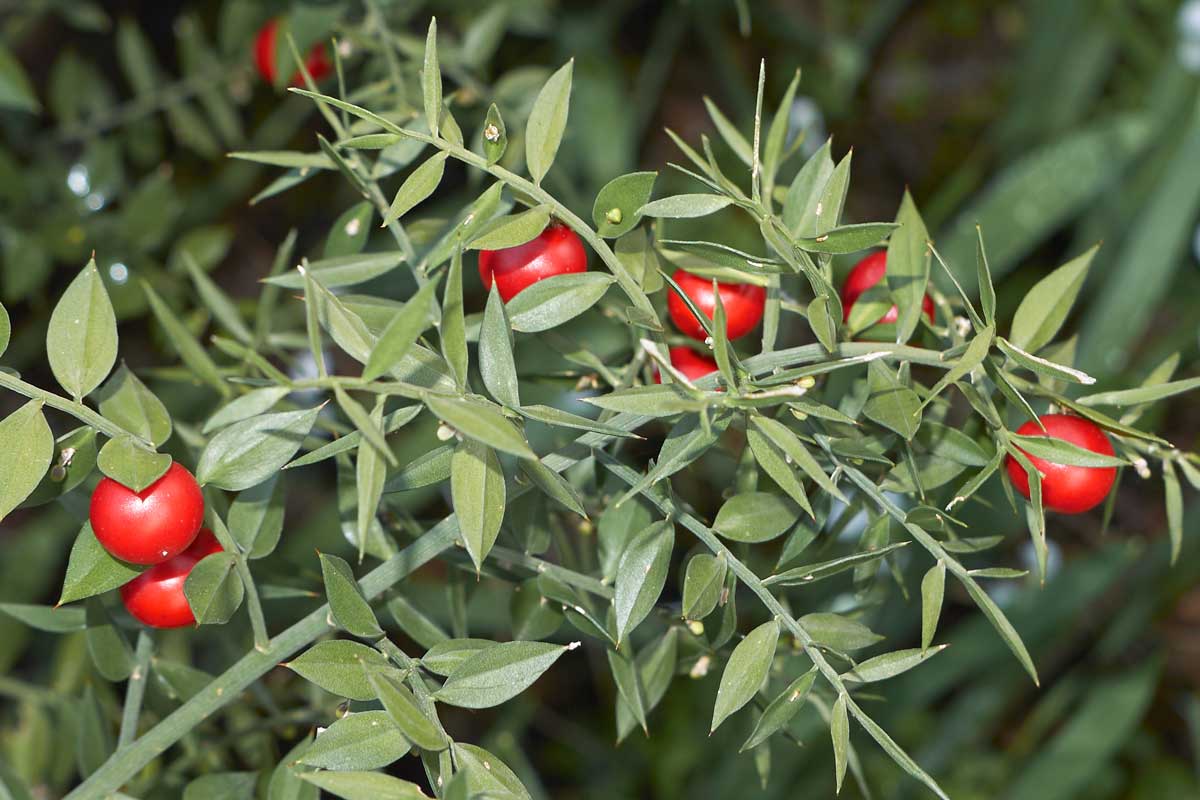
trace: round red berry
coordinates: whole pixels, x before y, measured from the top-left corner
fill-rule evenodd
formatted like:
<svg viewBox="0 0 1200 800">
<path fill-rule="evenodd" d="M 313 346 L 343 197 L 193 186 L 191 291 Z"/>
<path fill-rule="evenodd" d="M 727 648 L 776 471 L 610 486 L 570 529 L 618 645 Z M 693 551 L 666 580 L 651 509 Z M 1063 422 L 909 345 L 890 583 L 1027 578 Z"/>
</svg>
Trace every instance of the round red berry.
<svg viewBox="0 0 1200 800">
<path fill-rule="evenodd" d="M 689 347 L 683 346 L 670 347 L 670 357 L 672 365 L 689 379 L 694 382 L 718 370 L 718 365 L 713 359 L 700 354 Z M 661 383 L 661 375 L 656 367 L 654 378 L 656 385 Z"/>
<path fill-rule="evenodd" d="M 1048 509 L 1067 514 L 1083 513 L 1100 504 L 1108 494 L 1116 478 L 1116 467 L 1086 467 L 1057 464 L 1026 454 L 1041 475 L 1043 506 Z M 1034 421 L 1028 421 L 1017 430 L 1018 435 L 1037 436 L 1048 436 L 1064 440 L 1094 453 L 1110 456 L 1114 454 L 1111 442 L 1099 426 L 1082 417 L 1060 414 L 1048 414 L 1038 417 L 1045 428 L 1045 433 Z M 1024 467 L 1012 457 L 1007 456 L 1006 467 L 1012 483 L 1023 496 L 1030 498 L 1029 479 Z"/>
<path fill-rule="evenodd" d="M 728 339 L 733 340 L 750 333 L 762 319 L 765 305 L 766 291 L 763 287 L 750 284 L 718 282 L 717 286 L 726 315 L 726 334 Z M 715 296 L 711 279 L 692 274 L 678 269 L 673 277 L 677 285 L 710 321 L 715 312 Z M 706 335 L 699 321 L 679 294 L 673 290 L 668 293 L 668 312 L 673 323 L 681 333 L 699 341 L 705 340 Z"/>
<path fill-rule="evenodd" d="M 174 628 L 194 624 L 195 620 L 184 592 L 184 584 L 193 567 L 205 557 L 223 549 L 209 529 L 202 529 L 192 544 L 183 552 L 161 563 L 152 566 L 120 588 L 121 597 L 128 612 L 144 624 L 158 628 Z"/>
<path fill-rule="evenodd" d="M 481 250 L 479 254 L 479 273 L 485 289 L 490 291 L 494 280 L 502 300 L 506 302 L 532 284 L 544 279 L 563 274 L 585 272 L 587 268 L 587 255 L 582 243 L 574 231 L 561 223 L 553 222 L 534 239 L 523 244 L 499 250 Z"/>
<path fill-rule="evenodd" d="M 144 565 L 160 563 L 184 551 L 195 539 L 203 520 L 204 502 L 201 490 L 193 476 L 183 466 L 173 462 L 164 475 L 141 492 L 135 492 L 111 478 L 102 479 L 93 492 L 90 505 L 90 522 L 97 540 L 112 555 L 127 562 Z"/>
<path fill-rule="evenodd" d="M 851 310 L 854 304 L 863 293 L 883 281 L 886 273 L 887 255 L 886 251 L 877 251 L 861 259 L 849 272 L 842 288 L 841 297 L 843 308 L 844 322 L 848 322 Z M 922 302 L 922 309 L 931 324 L 935 320 L 933 300 L 926 293 Z M 898 308 L 894 305 L 874 324 L 894 324 L 898 318 Z"/>
<path fill-rule="evenodd" d="M 255 60 L 258 71 L 265 82 L 274 85 L 276 74 L 276 56 L 278 19 L 271 19 L 258 32 L 255 43 Z M 305 67 L 314 81 L 319 81 L 331 74 L 332 67 L 323 44 L 317 42 L 310 50 L 305 60 Z M 303 85 L 303 75 L 298 69 L 290 79 L 290 83 L 295 86 Z"/>
</svg>

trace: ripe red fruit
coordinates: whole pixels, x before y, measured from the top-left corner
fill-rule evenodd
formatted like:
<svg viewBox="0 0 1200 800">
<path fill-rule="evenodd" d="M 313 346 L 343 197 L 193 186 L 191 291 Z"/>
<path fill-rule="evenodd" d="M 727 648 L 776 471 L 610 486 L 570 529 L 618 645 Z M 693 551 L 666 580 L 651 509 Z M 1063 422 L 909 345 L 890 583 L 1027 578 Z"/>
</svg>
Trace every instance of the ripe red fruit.
<svg viewBox="0 0 1200 800">
<path fill-rule="evenodd" d="M 271 19 L 258 32 L 255 43 L 255 60 L 257 68 L 264 81 L 269 84 L 274 84 L 276 75 L 275 65 L 277 40 L 278 19 Z M 327 57 L 324 45 L 317 42 L 310 50 L 305 60 L 305 67 L 315 82 L 320 80 L 332 73 L 332 66 Z M 303 75 L 298 69 L 290 79 L 291 85 L 298 86 L 303 85 Z"/>
<path fill-rule="evenodd" d="M 553 222 L 531 241 L 509 248 L 493 251 L 481 250 L 479 254 L 479 273 L 485 289 L 490 291 L 494 279 L 502 300 L 506 302 L 532 284 L 547 278 L 564 274 L 585 272 L 587 268 L 587 256 L 581 240 L 569 227 L 557 222 Z"/>
<path fill-rule="evenodd" d="M 173 462 L 164 475 L 141 492 L 136 492 L 107 477 L 101 480 L 92 494 L 90 509 L 90 521 L 96 537 L 102 546 L 115 557 L 134 564 L 148 565 L 162 562 L 184 551 L 195 539 L 203 520 L 204 502 L 201 490 L 193 476 L 183 466 Z"/>
<path fill-rule="evenodd" d="M 670 347 L 670 357 L 673 366 L 687 377 L 690 381 L 696 381 L 718 370 L 718 366 L 715 360 L 702 355 L 685 346 Z M 661 384 L 661 376 L 656 368 L 654 379 L 656 384 Z"/>
<path fill-rule="evenodd" d="M 766 289 L 757 285 L 717 282 L 726 317 L 726 335 L 731 341 L 751 332 L 761 322 L 765 305 Z M 701 312 L 711 320 L 715 310 L 715 297 L 712 286 L 712 280 L 678 269 L 673 277 L 678 286 L 692 301 Z M 673 290 L 668 293 L 668 311 L 672 321 L 681 333 L 702 342 L 706 337 L 703 327 L 679 294 Z"/>
<path fill-rule="evenodd" d="M 1025 454 L 1042 475 L 1042 495 L 1044 508 L 1068 514 L 1083 513 L 1095 507 L 1105 499 L 1115 480 L 1116 467 L 1084 467 L 1058 464 Z M 1062 439 L 1094 453 L 1111 456 L 1114 452 L 1111 442 L 1099 426 L 1082 417 L 1060 414 L 1046 414 L 1039 418 L 1046 430 L 1045 434 L 1035 422 L 1029 420 L 1017 430 L 1018 435 L 1049 436 Z M 1030 495 L 1028 475 L 1020 463 L 1008 455 L 1005 466 L 1016 489 L 1028 499 Z"/>
<path fill-rule="evenodd" d="M 173 628 L 194 624 L 195 620 L 184 593 L 184 584 L 193 567 L 205 557 L 223 549 L 209 529 L 201 530 L 193 543 L 183 552 L 164 562 L 155 565 L 119 588 L 125 606 L 129 613 L 144 624 L 158 628 Z"/>
<path fill-rule="evenodd" d="M 877 251 L 865 257 L 856 264 L 849 273 L 842 288 L 841 295 L 845 323 L 849 320 L 851 308 L 860 296 L 869 289 L 885 279 L 887 255 L 886 251 Z M 934 305 L 932 300 L 927 293 L 922 300 L 922 308 L 930 323 L 935 322 Z M 894 304 L 876 324 L 894 324 L 898 318 L 898 309 Z"/>
</svg>

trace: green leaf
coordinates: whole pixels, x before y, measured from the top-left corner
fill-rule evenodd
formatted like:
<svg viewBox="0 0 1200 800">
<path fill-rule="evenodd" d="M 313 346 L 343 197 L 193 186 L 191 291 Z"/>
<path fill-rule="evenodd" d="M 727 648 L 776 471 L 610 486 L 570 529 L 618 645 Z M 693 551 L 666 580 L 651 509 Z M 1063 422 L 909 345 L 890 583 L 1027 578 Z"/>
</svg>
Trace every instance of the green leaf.
<svg viewBox="0 0 1200 800">
<path fill-rule="evenodd" d="M 671 627 L 651 646 L 643 648 L 636 658 L 638 674 L 644 695 L 644 703 L 648 714 L 660 703 L 675 675 L 678 651 L 679 628 Z M 632 731 L 635 723 L 633 714 L 623 699 L 619 699 L 617 706 L 617 720 L 618 740 L 622 739 Z"/>
<path fill-rule="evenodd" d="M 1165 494 L 1165 506 L 1171 550 L 1171 560 L 1172 566 L 1177 562 L 1182 546 L 1184 515 L 1182 497 L 1179 480 L 1173 464 L 1170 460 L 1164 459 L 1162 463 Z"/>
<path fill-rule="evenodd" d="M 638 209 L 638 215 L 659 218 L 693 218 L 707 216 L 725 208 L 734 202 L 731 198 L 723 195 L 698 193 L 696 194 L 681 194 L 658 199 L 645 204 Z"/>
<path fill-rule="evenodd" d="M 542 233 L 550 222 L 550 208 L 545 205 L 539 205 L 517 214 L 498 217 L 490 221 L 478 230 L 475 236 L 467 241 L 467 249 L 478 250 L 495 250 L 511 248 L 529 242 Z"/>
<path fill-rule="evenodd" d="M 348 640 L 329 640 L 319 642 L 297 657 L 283 665 L 308 681 L 331 693 L 354 700 L 367 701 L 375 699 L 377 695 L 367 678 L 375 673 L 385 673 L 396 676 L 400 674 L 379 651 L 360 643 Z"/>
<path fill-rule="evenodd" d="M 495 542 L 503 520 L 505 509 L 505 482 L 498 457 L 492 449 L 472 439 L 463 439 L 455 449 L 451 464 L 451 494 L 460 532 L 467 550 L 478 572 Z"/>
<path fill-rule="evenodd" d="M 906 188 L 896 219 L 901 228 L 893 233 L 887 248 L 886 284 L 898 310 L 896 341 L 900 343 L 907 342 L 918 327 L 923 311 L 923 304 L 930 273 L 929 233 L 910 194 Z"/>
<path fill-rule="evenodd" d="M 640 211 L 649 201 L 658 172 L 633 172 L 615 178 L 607 183 L 599 192 L 594 202 L 592 213 L 593 222 L 599 235 L 605 238 L 618 238 L 633 229 L 641 219 Z"/>
<path fill-rule="evenodd" d="M 97 465 L 102 473 L 135 492 L 140 492 L 147 488 L 164 475 L 171 465 L 173 459 L 167 454 L 161 454 L 143 447 L 130 437 L 121 436 L 110 440 L 100 450 L 97 459 Z"/>
<path fill-rule="evenodd" d="M 395 270 L 406 259 L 401 250 L 344 255 L 305 263 L 305 272 L 325 288 L 345 287 L 363 283 Z M 267 284 L 293 290 L 304 289 L 304 275 L 298 270 L 270 276 L 262 281 Z"/>
<path fill-rule="evenodd" d="M 749 633 L 733 650 L 722 674 L 714 707 L 710 731 L 714 730 L 728 717 L 737 711 L 752 699 L 764 682 L 774 657 L 780 633 L 779 621 L 772 620 L 759 626 Z"/>
<path fill-rule="evenodd" d="M 980 297 L 980 301 L 984 316 L 984 320 L 987 324 L 995 326 L 996 321 L 996 293 L 992 280 L 990 267 L 983 241 L 982 229 L 977 223 L 976 227 L 977 239 L 977 280 Z"/>
<path fill-rule="evenodd" d="M 719 510 L 712 527 L 720 536 L 735 541 L 753 543 L 768 541 L 781 535 L 792 527 L 799 518 L 799 509 L 789 500 L 779 495 L 765 492 L 746 492 L 735 495 L 725 502 Z"/>
<path fill-rule="evenodd" d="M 7 108 L 32 113 L 40 112 L 41 106 L 22 66 L 6 46 L 0 45 L 0 108 Z"/>
<path fill-rule="evenodd" d="M 241 604 L 244 596 L 244 587 L 236 571 L 236 558 L 233 553 L 219 552 L 207 556 L 195 565 L 187 576 L 184 586 L 184 592 L 198 624 L 223 624 L 229 620 Z"/>
<path fill-rule="evenodd" d="M 453 254 L 447 276 L 443 297 L 441 323 L 439 330 L 442 355 L 451 368 L 457 387 L 461 393 L 467 387 L 469 360 L 466 336 L 463 300 L 462 271 L 462 248 L 456 248 Z"/>
<path fill-rule="evenodd" d="M 523 458 L 536 458 L 523 436 L 511 422 L 494 406 L 481 400 L 471 400 L 463 398 L 452 398 L 428 393 L 423 399 L 431 411 L 448 425 L 467 437 L 493 448 Z"/>
<path fill-rule="evenodd" d="M 292 391 L 288 386 L 268 386 L 252 390 L 234 399 L 216 411 L 206 422 L 201 433 L 208 434 L 234 423 L 260 415 L 268 411 Z"/>
<path fill-rule="evenodd" d="M 374 205 L 369 201 L 363 201 L 350 207 L 334 222 L 327 237 L 324 249 L 324 255 L 326 259 L 338 258 L 357 254 L 361 252 L 367 241 L 370 231 L 369 227 L 374 213 Z"/>
<path fill-rule="evenodd" d="M 948 645 L 943 645 L 932 648 L 918 648 L 902 650 L 884 654 L 865 660 L 841 676 L 843 680 L 864 683 L 883 681 L 912 669 L 943 650 Z"/>
<path fill-rule="evenodd" d="M 432 195 L 441 183 L 444 173 L 445 163 L 449 155 L 448 151 L 439 151 L 432 156 L 413 171 L 400 186 L 383 220 L 385 226 L 403 216 L 409 211 Z"/>
<path fill-rule="evenodd" d="M 310 733 L 303 737 L 289 750 L 272 771 L 265 800 L 318 800 L 319 792 L 316 787 L 303 781 L 302 776 L 306 774 L 318 774 L 296 769 L 298 760 L 311 744 L 314 735 Z"/>
<path fill-rule="evenodd" d="M 295 455 L 314 424 L 321 407 L 311 409 L 260 415 L 231 425 L 217 433 L 208 443 L 201 454 L 196 473 L 197 480 L 203 484 L 211 484 L 223 489 L 238 491 L 254 486 L 267 480 L 275 474 Z"/>
<path fill-rule="evenodd" d="M 870 287 L 859 296 L 851 307 L 845 322 L 851 335 L 855 336 L 867 330 L 880 321 L 895 305 L 893 298 L 886 285 L 881 282 Z M 879 338 L 883 338 L 882 331 L 882 325 Z"/>
<path fill-rule="evenodd" d="M 0 356 L 2 356 L 7 349 L 11 338 L 11 323 L 9 315 L 7 311 L 1 303 L 0 306 Z"/>
<path fill-rule="evenodd" d="M 980 444 L 959 429 L 927 420 L 922 426 L 915 438 L 928 452 L 941 458 L 966 466 L 984 467 L 989 463 L 991 456 Z"/>
<path fill-rule="evenodd" d="M 573 59 L 553 73 L 539 92 L 530 111 L 526 129 L 526 162 L 535 184 L 539 185 L 555 159 L 567 121 L 572 80 Z"/>
<path fill-rule="evenodd" d="M 837 164 L 830 176 L 822 191 L 820 201 L 816 209 L 816 235 L 819 236 L 834 229 L 839 223 L 848 189 L 853 151 L 851 150 Z"/>
<path fill-rule="evenodd" d="M 618 690 L 619 698 L 632 713 L 635 719 L 644 732 L 647 731 L 646 714 L 644 691 L 637 668 L 627 657 L 609 648 L 606 652 L 609 666 Z"/>
<path fill-rule="evenodd" d="M 1130 389 L 1098 393 L 1079 398 L 1078 402 L 1085 406 L 1109 405 L 1119 407 L 1123 407 L 1153 402 L 1200 388 L 1200 377 L 1169 382 Z"/>
<path fill-rule="evenodd" d="M 869 647 L 885 638 L 873 632 L 863 624 L 839 614 L 821 612 L 804 615 L 799 622 L 818 644 L 843 652 L 848 652 Z"/>
<path fill-rule="evenodd" d="M 921 582 L 922 616 L 921 652 L 926 651 L 931 645 L 936 632 L 943 603 L 946 568 L 945 560 L 940 560 L 927 571 Z"/>
<path fill-rule="evenodd" d="M 521 460 L 518 465 L 523 475 L 527 478 L 543 493 L 570 511 L 583 517 L 587 516 L 583 505 L 583 501 L 575 487 L 561 475 L 537 460 Z"/>
<path fill-rule="evenodd" d="M 65 633 L 85 630 L 86 626 L 84 609 L 76 607 L 65 607 L 10 603 L 0 603 L 0 611 L 8 615 L 29 627 L 50 633 Z"/>
<path fill-rule="evenodd" d="M 182 259 L 198 295 L 220 324 L 238 340 L 247 344 L 251 342 L 253 337 L 230 298 L 223 291 L 204 271 L 189 252 L 184 251 Z"/>
<path fill-rule="evenodd" d="M 365 554 L 371 526 L 376 520 L 376 516 L 386 478 L 387 461 L 396 461 L 385 441 L 385 448 L 381 452 L 377 446 L 360 446 L 357 451 L 355 467 L 356 471 L 357 501 L 356 532 L 360 560 Z M 372 424 L 371 430 L 376 432 L 382 440 L 383 408 L 386 397 L 380 396 L 377 401 L 368 421 Z"/>
<path fill-rule="evenodd" d="M 349 565 L 345 560 L 330 554 L 320 553 L 319 557 L 331 615 L 338 626 L 355 636 L 368 639 L 374 639 L 382 636 L 383 632 Z"/>
<path fill-rule="evenodd" d="M 493 284 L 485 309 L 479 335 L 479 367 L 485 386 L 497 401 L 511 408 L 520 407 L 518 379 L 512 348 L 512 335 L 504 305 L 499 295 L 497 287 Z"/>
<path fill-rule="evenodd" d="M 398 463 L 384 436 L 382 428 L 382 409 L 378 404 L 384 400 L 383 395 L 377 398 L 377 408 L 380 412 L 377 417 L 373 417 L 366 409 L 339 386 L 334 386 L 335 398 L 339 407 L 353 423 L 358 432 L 366 439 L 376 454 L 391 464 Z"/>
<path fill-rule="evenodd" d="M 835 227 L 820 235 L 812 238 L 798 238 L 795 243 L 804 251 L 826 254 L 845 254 L 857 252 L 877 245 L 889 236 L 898 226 L 893 223 L 862 223 Z"/>
<path fill-rule="evenodd" d="M 746 139 L 719 109 L 711 99 L 706 96 L 704 102 L 709 115 L 721 136 L 741 161 L 750 166 L 753 160 L 751 145 Z"/>
<path fill-rule="evenodd" d="M 443 631 L 439 625 L 414 606 L 402 595 L 395 595 L 388 601 L 387 606 L 389 612 L 401 630 L 422 647 L 431 647 L 448 640 L 449 636 Z"/>
<path fill-rule="evenodd" d="M 506 150 L 508 142 L 505 123 L 495 103 L 492 103 L 489 107 L 485 120 L 482 134 L 484 154 L 488 166 L 493 166 L 501 159 Z"/>
<path fill-rule="evenodd" d="M 187 328 L 147 282 L 143 281 L 142 287 L 152 311 L 181 359 L 191 372 L 218 391 L 223 397 L 228 396 L 230 390 L 216 364 Z"/>
<path fill-rule="evenodd" d="M 828 139 L 808 160 L 798 172 L 790 185 L 783 204 L 782 219 L 787 229 L 794 234 L 808 237 L 815 236 L 817 232 L 817 207 L 821 200 L 823 190 L 833 173 L 835 166 L 831 156 L 832 140 Z"/>
<path fill-rule="evenodd" d="M 660 521 L 644 529 L 628 543 L 622 554 L 616 576 L 614 602 L 618 641 L 624 641 L 629 633 L 651 612 L 665 585 L 675 538 L 674 528 L 670 521 Z"/>
<path fill-rule="evenodd" d="M 824 471 L 813 455 L 795 433 L 785 425 L 777 420 L 762 416 L 755 416 L 750 419 L 750 430 L 756 430 L 776 446 L 797 466 L 825 492 L 843 502 L 848 502 L 843 494 Z"/>
<path fill-rule="evenodd" d="M 433 300 L 438 280 L 431 280 L 419 289 L 395 314 L 371 349 L 362 374 L 364 380 L 373 381 L 390 371 L 409 351 L 419 335 L 433 322 Z"/>
<path fill-rule="evenodd" d="M 51 314 L 46 337 L 47 358 L 56 379 L 63 388 L 76 399 L 86 396 L 101 383 L 111 370 L 116 359 L 118 341 L 115 312 L 93 258 L 66 289 Z"/>
<path fill-rule="evenodd" d="M 804 585 L 828 578 L 854 568 L 876 562 L 895 550 L 907 546 L 908 542 L 899 542 L 872 550 L 859 552 L 822 562 L 795 567 L 763 580 L 764 585 Z M 780 563 L 788 563 L 782 559 Z"/>
<path fill-rule="evenodd" d="M 531 685 L 569 649 L 574 649 L 578 644 L 565 646 L 542 642 L 513 641 L 498 644 L 478 651 L 463 661 L 452 671 L 444 685 L 433 695 L 438 701 L 465 708 L 487 708 L 503 703 L 519 694 Z"/>
<path fill-rule="evenodd" d="M 277 475 L 240 493 L 230 506 L 227 523 L 233 538 L 250 559 L 262 558 L 274 551 L 282 532 L 284 516 L 284 483 Z"/>
<path fill-rule="evenodd" d="M 434 449 L 416 458 L 385 482 L 384 493 L 405 491 L 435 484 L 450 478 L 453 447 L 443 446 Z"/>
<path fill-rule="evenodd" d="M 557 275 L 536 282 L 523 290 L 508 302 L 506 310 L 513 329 L 521 332 L 534 333 L 549 330 L 581 314 L 594 306 L 616 280 L 606 273 L 586 272 Z"/>
<path fill-rule="evenodd" d="M 34 491 L 49 467 L 54 454 L 55 445 L 53 434 L 44 416 L 41 401 L 29 401 L 0 422 L 0 484 L 0 520 L 5 517 Z"/>
<path fill-rule="evenodd" d="M 109 420 L 156 446 L 162 445 L 171 435 L 172 424 L 169 412 L 159 399 L 123 363 L 96 394 L 101 413 Z"/>
<path fill-rule="evenodd" d="M 868 380 L 870 395 L 862 411 L 869 419 L 901 435 L 907 440 L 911 440 L 920 427 L 922 402 L 915 392 L 902 384 L 883 361 L 872 361 L 868 368 Z"/>
<path fill-rule="evenodd" d="M 111 755 L 114 749 L 114 745 L 111 728 L 95 692 L 94 686 L 90 682 L 85 686 L 82 699 L 73 703 L 73 708 L 77 722 L 75 748 L 75 755 L 81 777 L 87 777 L 98 769 Z"/>
<path fill-rule="evenodd" d="M 1012 440 L 1029 455 L 1052 463 L 1082 467 L 1112 467 L 1123 466 L 1128 463 L 1123 459 L 1091 451 L 1063 439 L 1042 435 L 1028 435 L 1010 434 Z"/>
<path fill-rule="evenodd" d="M 849 744 L 849 722 L 847 712 L 847 694 L 840 693 L 832 708 L 830 716 L 830 729 L 835 760 L 836 791 L 840 793 L 847 769 Z"/>
<path fill-rule="evenodd" d="M 423 711 L 413 693 L 396 679 L 380 672 L 367 672 L 367 679 L 390 717 L 407 739 L 417 746 L 425 750 L 436 751 L 444 750 L 449 743 L 436 724 Z"/>
<path fill-rule="evenodd" d="M 728 563 L 723 553 L 719 557 L 703 553 L 695 555 L 688 563 L 685 573 L 683 589 L 682 615 L 685 620 L 700 620 L 708 616 L 715 609 L 720 598 L 728 567 Z"/>
<path fill-rule="evenodd" d="M 817 670 L 813 668 L 795 680 L 781 693 L 773 699 L 760 716 L 752 732 L 738 751 L 744 752 L 757 746 L 782 729 L 791 721 L 804 704 L 817 676 Z"/>
<path fill-rule="evenodd" d="M 69 557 L 62 592 L 57 605 L 60 605 L 103 593 L 127 583 L 138 575 L 141 570 L 116 559 L 103 548 L 96 538 L 89 523 L 84 523 L 74 543 Z"/>
<path fill-rule="evenodd" d="M 422 92 L 425 117 L 431 136 L 437 138 L 443 105 L 442 94 L 442 84 L 437 46 L 437 27 L 436 18 L 431 18 L 427 33 L 421 75 Z"/>
<path fill-rule="evenodd" d="M 247 772 L 222 772 L 203 775 L 189 782 L 182 795 L 183 800 L 209 800 L 214 797 L 224 800 L 253 800 L 258 777 L 258 772 Z"/>
<path fill-rule="evenodd" d="M 1010 339 L 1013 345 L 1029 353 L 1035 353 L 1051 341 L 1058 332 L 1069 313 L 1087 276 L 1088 269 L 1098 249 L 1098 245 L 1058 268 L 1034 285 L 1026 294 L 1014 315 Z"/>
<path fill-rule="evenodd" d="M 129 678 L 134 666 L 133 652 L 124 634 L 117 630 L 103 605 L 95 598 L 90 598 L 86 605 L 87 634 L 86 632 L 87 647 L 93 664 L 104 679 L 113 682 L 120 682 Z"/>
<path fill-rule="evenodd" d="M 430 648 L 421 659 L 421 666 L 438 675 L 448 676 L 456 670 L 461 664 L 474 656 L 479 652 L 499 645 L 494 640 L 463 638 L 456 638 L 437 643 Z"/>
<path fill-rule="evenodd" d="M 299 763 L 309 766 L 338 771 L 370 770 L 384 768 L 402 757 L 409 751 L 409 744 L 385 711 L 372 710 L 352 712 L 339 719 L 318 735 L 312 744 L 299 759 Z"/>
<path fill-rule="evenodd" d="M 695 398 L 683 392 L 678 384 L 638 386 L 612 392 L 606 395 L 584 398 L 585 402 L 606 410 L 656 417 L 668 417 L 683 413 L 696 412 L 704 408 L 706 404 L 704 400 Z"/>
<path fill-rule="evenodd" d="M 452 747 L 453 759 L 461 772 L 465 773 L 467 794 L 470 797 L 497 797 L 506 800 L 531 800 L 530 795 L 521 782 L 509 767 L 492 753 L 480 747 L 468 744 L 456 743 Z"/>
<path fill-rule="evenodd" d="M 318 771 L 299 774 L 301 779 L 336 797 L 346 800 L 426 800 L 427 797 L 416 784 L 379 772 L 345 771 Z"/>
</svg>

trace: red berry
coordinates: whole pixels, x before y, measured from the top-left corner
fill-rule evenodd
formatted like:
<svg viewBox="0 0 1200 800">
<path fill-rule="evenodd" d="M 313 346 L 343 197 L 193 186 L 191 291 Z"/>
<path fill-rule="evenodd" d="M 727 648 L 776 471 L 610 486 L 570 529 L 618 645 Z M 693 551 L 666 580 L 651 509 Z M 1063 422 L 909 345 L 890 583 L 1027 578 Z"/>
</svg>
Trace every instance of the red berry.
<svg viewBox="0 0 1200 800">
<path fill-rule="evenodd" d="M 120 593 L 125 606 L 129 613 L 144 624 L 158 628 L 173 628 L 194 624 L 195 620 L 184 593 L 184 584 L 193 567 L 204 557 L 223 550 L 210 530 L 206 528 L 201 530 L 192 545 L 183 552 L 166 561 L 152 566 L 137 577 L 120 587 Z"/>
<path fill-rule="evenodd" d="M 1105 499 L 1115 481 L 1116 467 L 1084 467 L 1058 464 L 1025 454 L 1042 476 L 1042 495 L 1045 508 L 1067 514 L 1083 513 L 1095 507 Z M 1034 421 L 1028 421 L 1017 430 L 1018 435 L 1047 436 L 1062 439 L 1094 453 L 1111 456 L 1114 452 L 1111 442 L 1099 426 L 1082 417 L 1060 414 L 1047 414 L 1038 418 L 1045 427 L 1045 434 Z M 1009 455 L 1005 466 L 1016 489 L 1028 499 L 1030 495 L 1028 475 L 1022 465 Z"/>
<path fill-rule="evenodd" d="M 581 240 L 569 227 L 553 221 L 545 230 L 531 241 L 509 248 L 493 251 L 481 250 L 479 254 L 479 273 L 485 289 L 490 291 L 494 279 L 502 300 L 506 302 L 532 284 L 547 278 L 564 274 L 585 272 L 587 268 L 587 256 Z"/>
<path fill-rule="evenodd" d="M 255 59 L 257 68 L 264 81 L 274 85 L 276 75 L 275 66 L 278 20 L 273 19 L 265 23 L 258 33 L 255 42 Z M 317 42 L 310 50 L 305 61 L 305 66 L 314 81 L 319 81 L 332 73 L 332 66 L 327 57 L 323 44 Z M 298 86 L 303 85 L 303 75 L 298 69 L 290 79 L 291 85 Z"/>
<path fill-rule="evenodd" d="M 690 381 L 696 381 L 718 370 L 718 364 L 712 359 L 704 356 L 685 346 L 670 347 L 670 357 L 673 366 L 687 377 Z M 661 376 L 656 368 L 654 380 L 656 384 L 661 384 Z"/>
<path fill-rule="evenodd" d="M 844 316 L 844 323 L 848 321 L 852 306 L 863 293 L 885 279 L 887 255 L 886 251 L 877 251 L 865 257 L 856 264 L 849 273 L 843 285 L 841 294 Z M 935 321 L 933 300 L 926 294 L 923 299 L 922 308 L 930 323 Z M 876 324 L 894 324 L 898 318 L 898 309 L 894 304 Z"/>
<path fill-rule="evenodd" d="M 726 335 L 731 341 L 751 332 L 761 320 L 764 312 L 766 293 L 764 288 L 756 285 L 718 282 L 718 288 L 726 316 Z M 673 277 L 677 285 L 692 301 L 701 312 L 711 320 L 715 310 L 715 297 L 712 286 L 712 280 L 678 269 Z M 682 334 L 702 342 L 706 337 L 703 327 L 679 294 L 671 290 L 668 294 L 668 311 L 672 321 Z"/>
<path fill-rule="evenodd" d="M 164 475 L 141 492 L 136 492 L 107 477 L 101 480 L 93 492 L 90 507 L 90 521 L 96 537 L 102 546 L 115 557 L 131 563 L 144 565 L 157 564 L 183 552 L 195 539 L 203 520 L 204 502 L 201 490 L 193 476 L 183 466 L 173 462 Z"/>
</svg>

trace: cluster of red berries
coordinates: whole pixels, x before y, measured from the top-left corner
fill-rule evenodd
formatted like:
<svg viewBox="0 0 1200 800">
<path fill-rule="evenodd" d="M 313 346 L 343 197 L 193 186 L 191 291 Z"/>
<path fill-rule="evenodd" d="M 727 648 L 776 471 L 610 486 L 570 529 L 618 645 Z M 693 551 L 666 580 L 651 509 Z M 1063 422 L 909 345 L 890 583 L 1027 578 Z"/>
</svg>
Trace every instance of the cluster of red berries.
<svg viewBox="0 0 1200 800">
<path fill-rule="evenodd" d="M 108 553 L 122 561 L 150 567 L 120 588 L 121 597 L 128 612 L 143 623 L 160 629 L 192 625 L 195 620 L 184 593 L 184 584 L 193 567 L 205 557 L 223 549 L 210 530 L 201 528 L 204 514 L 203 494 L 194 477 L 178 463 L 172 463 L 165 474 L 144 490 L 137 492 L 110 478 L 102 478 L 93 492 L 90 504 L 90 523 L 97 540 Z"/>
</svg>

